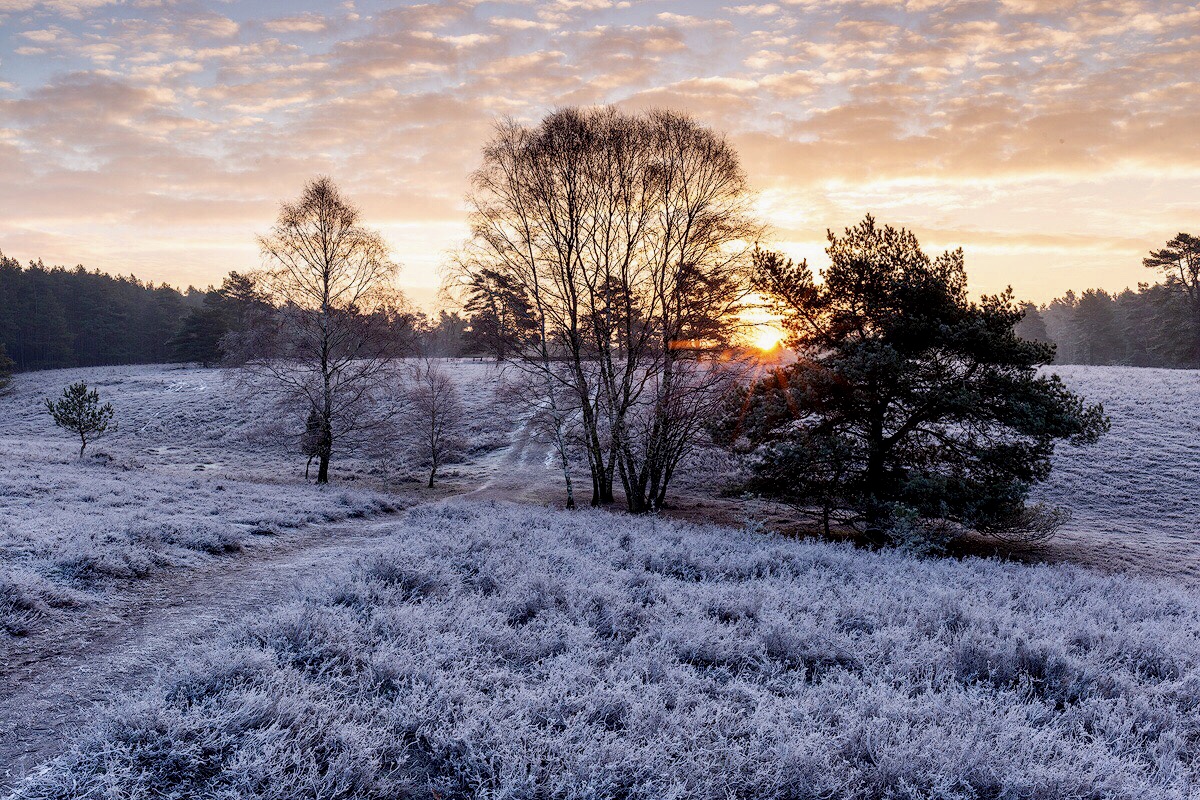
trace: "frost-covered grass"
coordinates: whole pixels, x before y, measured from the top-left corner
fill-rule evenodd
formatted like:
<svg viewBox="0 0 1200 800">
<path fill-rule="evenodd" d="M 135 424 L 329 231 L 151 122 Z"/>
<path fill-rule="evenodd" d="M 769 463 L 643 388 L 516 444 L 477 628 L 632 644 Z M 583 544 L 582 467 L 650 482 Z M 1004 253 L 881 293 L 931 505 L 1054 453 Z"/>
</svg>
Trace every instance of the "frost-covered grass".
<svg viewBox="0 0 1200 800">
<path fill-rule="evenodd" d="M 1053 557 L 1113 571 L 1128 571 L 1182 579 L 1193 585 L 1200 585 L 1200 428 L 1200 371 L 1117 367 L 1054 366 L 1067 385 L 1090 400 L 1102 402 L 1112 419 L 1112 430 L 1095 445 L 1083 448 L 1058 447 L 1050 481 L 1038 492 L 1042 497 L 1071 511 L 1072 519 L 1049 546 Z"/>
<path fill-rule="evenodd" d="M 36 627 L 38 620 L 57 609 L 78 605 L 118 584 L 167 571 L 194 567 L 213 557 L 239 553 L 248 537 L 278 534 L 311 523 L 330 522 L 392 510 L 396 501 L 376 492 L 236 480 L 210 476 L 187 477 L 137 466 L 93 460 L 42 458 L 26 455 L 21 469 L 0 471 L 0 610 L 0 633 L 23 634 Z M 12 458 L 16 455 L 0 444 L 0 457 Z"/>
<path fill-rule="evenodd" d="M 302 430 L 304 420 L 282 418 L 266 399 L 249 394 L 230 371 L 151 365 L 59 370 L 18 374 L 11 393 L 0 398 L 0 635 L 28 633 L 63 608 L 87 604 L 115 586 L 238 553 L 259 534 L 276 534 L 314 523 L 334 522 L 384 511 L 412 500 L 396 496 L 406 472 L 423 470 L 397 455 L 389 460 L 336 457 L 330 487 L 315 487 L 304 480 L 305 461 L 287 432 Z M 479 457 L 505 445 L 511 418 L 493 399 L 500 377 L 492 364 L 458 360 L 446 366 L 459 383 L 468 408 L 469 458 Z M 77 441 L 53 426 L 42 402 L 78 379 L 88 383 L 116 408 L 116 429 L 88 447 L 87 458 L 77 459 Z"/>
<path fill-rule="evenodd" d="M 505 505 L 453 504 L 415 509 L 396 525 L 393 549 L 308 588 L 304 598 L 250 621 L 214 648 L 162 678 L 154 690 L 111 713 L 21 797 L 470 798 L 1191 798 L 1200 792 L 1200 599 L 1177 588 L 1058 566 L 1025 566 L 980 560 L 940 561 L 601 512 L 564 513 Z"/>
<path fill-rule="evenodd" d="M 302 482 L 303 461 L 262 434 L 267 406 L 234 393 L 220 372 L 155 366 L 53 371 L 18 376 L 13 393 L 0 399 L 0 539 L 0 636 L 29 633 L 60 609 L 87 604 L 126 582 L 196 566 L 217 557 L 235 554 L 255 535 L 278 534 L 310 523 L 331 522 L 392 509 L 397 501 L 386 494 L 347 485 L 317 488 Z M 77 459 L 75 442 L 52 425 L 40 400 L 79 378 L 95 386 L 117 409 L 118 431 L 94 443 L 83 460 Z"/>
</svg>

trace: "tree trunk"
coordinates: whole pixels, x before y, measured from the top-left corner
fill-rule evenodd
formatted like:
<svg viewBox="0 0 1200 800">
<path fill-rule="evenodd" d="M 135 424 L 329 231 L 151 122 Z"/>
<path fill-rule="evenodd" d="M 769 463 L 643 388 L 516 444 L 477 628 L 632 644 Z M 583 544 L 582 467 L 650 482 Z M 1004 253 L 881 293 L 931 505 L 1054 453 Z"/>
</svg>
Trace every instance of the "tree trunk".
<svg viewBox="0 0 1200 800">
<path fill-rule="evenodd" d="M 329 472 L 330 454 L 326 452 L 319 455 L 319 466 L 316 484 L 327 484 L 329 480 Z"/>
<path fill-rule="evenodd" d="M 434 482 L 436 471 L 436 465 L 430 472 L 427 487 L 431 489 L 434 488 Z"/>
</svg>

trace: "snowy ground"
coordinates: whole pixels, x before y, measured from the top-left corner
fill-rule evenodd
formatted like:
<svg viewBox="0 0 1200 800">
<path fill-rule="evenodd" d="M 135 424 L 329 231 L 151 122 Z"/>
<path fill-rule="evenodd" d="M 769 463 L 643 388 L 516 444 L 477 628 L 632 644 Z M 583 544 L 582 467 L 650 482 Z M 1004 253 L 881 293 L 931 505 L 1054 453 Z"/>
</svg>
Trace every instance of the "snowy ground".
<svg viewBox="0 0 1200 800">
<path fill-rule="evenodd" d="M 19 634 L 60 608 L 84 603 L 108 584 L 234 555 L 260 534 L 275 535 L 307 524 L 331 522 L 431 498 L 421 493 L 417 467 L 399 461 L 334 460 L 334 486 L 321 490 L 303 481 L 303 460 L 279 432 L 300 422 L 281 420 L 265 401 L 244 392 L 225 372 L 159 365 L 42 372 L 20 376 L 11 395 L 1 398 L 0 474 L 0 629 Z M 1092 448 L 1060 448 L 1052 480 L 1037 493 L 1074 516 L 1058 538 L 1028 557 L 1178 579 L 1200 586 L 1200 494 L 1194 490 L 1200 469 L 1200 372 L 1100 367 L 1056 367 L 1068 384 L 1091 400 L 1103 401 L 1113 420 L 1113 432 Z M 518 393 L 503 389 L 516 378 L 486 363 L 461 360 L 447 363 L 468 406 L 469 450 L 463 463 L 449 466 L 434 497 L 463 493 L 478 499 L 509 499 L 553 505 L 562 502 L 561 480 L 546 441 L 526 418 L 528 407 Z M 97 388 L 117 409 L 118 430 L 92 446 L 90 458 L 77 462 L 74 441 L 51 425 L 41 401 L 78 378 Z M 678 514 L 695 519 L 738 520 L 745 512 L 736 502 L 715 498 L 717 486 L 681 478 L 675 496 Z"/>
<path fill-rule="evenodd" d="M 395 522 L 391 542 L 343 574 L 308 580 L 301 598 L 252 618 L 165 675 L 152 689 L 114 708 L 58 762 L 24 788 L 21 798 L 195 797 L 262 798 L 742 798 L 924 798 L 946 800 L 985 798 L 1195 798 L 1200 790 L 1200 597 L 1179 589 L 1065 567 L 931 559 L 603 512 L 558 512 L 524 506 L 453 502 L 416 508 Z"/>
<path fill-rule="evenodd" d="M 552 505 L 562 502 L 559 474 L 521 396 L 491 364 L 449 363 L 468 404 L 470 452 L 428 493 L 410 464 L 334 460 L 334 485 L 321 489 L 303 483 L 303 461 L 279 435 L 278 413 L 226 383 L 221 371 L 154 366 L 23 374 L 0 406 L 0 622 L 0 637 L 0 786 L 66 745 L 95 702 L 114 690 L 141 699 L 81 744 L 36 791 L 58 797 L 137 793 L 142 780 L 192 796 L 291 796 L 313 792 L 289 781 L 332 781 L 317 792 L 331 796 L 404 795 L 405 781 L 436 779 L 447 798 L 472 790 L 588 797 L 588 786 L 611 787 L 610 796 L 805 796 L 801 782 L 841 797 L 876 796 L 881 781 L 910 781 L 909 797 L 974 797 L 1030 764 L 1042 797 L 1191 797 L 1200 792 L 1190 752 L 1199 744 L 1196 589 L 1200 582 L 1200 430 L 1200 373 L 1091 367 L 1056 368 L 1076 391 L 1107 405 L 1114 431 L 1094 448 L 1060 451 L 1054 478 L 1039 492 L 1075 515 L 1058 540 L 1027 557 L 1055 564 L 1039 567 L 978 561 L 932 562 L 661 521 L 463 503 L 365 522 L 360 517 L 451 496 Z M 72 439 L 52 427 L 40 400 L 82 378 L 117 407 L 119 428 L 80 463 Z M 695 479 L 680 483 L 677 514 L 737 521 L 748 509 Z M 1080 573 L 1057 562 L 1163 580 Z M 143 697 L 151 676 L 166 669 L 160 687 Z M 558 765 L 559 782 L 546 788 L 547 765 Z M 231 629 L 222 645 L 211 638 L 224 622 Z M 328 584 L 357 559 L 366 565 Z M 282 607 L 243 626 L 257 611 Z"/>
</svg>

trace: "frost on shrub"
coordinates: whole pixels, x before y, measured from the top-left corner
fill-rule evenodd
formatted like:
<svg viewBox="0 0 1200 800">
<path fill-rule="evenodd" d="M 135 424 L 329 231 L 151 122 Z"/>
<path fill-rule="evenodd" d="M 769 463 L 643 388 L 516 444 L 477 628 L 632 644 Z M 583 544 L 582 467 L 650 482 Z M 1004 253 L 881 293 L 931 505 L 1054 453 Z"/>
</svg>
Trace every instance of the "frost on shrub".
<svg viewBox="0 0 1200 800">
<path fill-rule="evenodd" d="M 40 576 L 25 570 L 0 570 L 0 632 L 13 636 L 23 636 L 29 633 L 34 623 L 60 609 L 74 607 L 80 603 L 74 592 L 54 585 Z"/>
<path fill-rule="evenodd" d="M 1200 604 L 1195 596 L 1165 585 L 1096 576 L 1067 568 L 1029 567 L 979 560 L 935 561 L 892 550 L 878 552 L 592 512 L 564 514 L 514 506 L 459 503 L 416 509 L 404 516 L 384 551 L 339 575 L 308 583 L 302 597 L 233 631 L 215 649 L 166 675 L 145 700 L 116 708 L 45 775 L 25 787 L 25 798 L 143 796 L 270 798 L 713 798 L 962 798 L 1190 798 L 1200 783 L 1200 763 L 1193 755 L 1200 719 Z"/>
</svg>

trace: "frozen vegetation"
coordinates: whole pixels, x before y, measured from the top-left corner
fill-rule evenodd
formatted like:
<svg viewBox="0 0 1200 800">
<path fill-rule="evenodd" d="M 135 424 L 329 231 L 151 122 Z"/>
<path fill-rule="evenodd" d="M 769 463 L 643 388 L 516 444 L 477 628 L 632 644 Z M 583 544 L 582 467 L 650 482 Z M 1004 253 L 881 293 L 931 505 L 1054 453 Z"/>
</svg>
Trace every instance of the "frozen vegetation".
<svg viewBox="0 0 1200 800">
<path fill-rule="evenodd" d="M 60 370 L 20 375 L 11 394 L 0 399 L 0 539 L 0 636 L 29 633 L 66 608 L 83 605 L 117 585 L 239 553 L 247 542 L 315 523 L 324 523 L 390 511 L 405 502 L 392 491 L 398 464 L 356 460 L 345 461 L 334 485 L 320 489 L 303 481 L 304 462 L 292 440 L 283 436 L 286 424 L 268 405 L 233 386 L 224 371 L 154 366 Z M 89 447 L 85 459 L 77 459 L 78 441 L 53 426 L 42 402 L 75 380 L 85 380 L 115 406 L 117 428 Z M 475 442 L 492 449 L 504 440 L 475 426 Z M 488 377 L 481 364 L 472 366 L 481 382 Z"/>
<path fill-rule="evenodd" d="M 106 718 L 20 796 L 24 797 L 443 798 L 1190 798 L 1200 790 L 1200 603 L 1187 590 L 1060 566 L 1027 566 L 980 560 L 930 560 L 756 533 L 586 511 L 568 513 L 502 504 L 454 503 L 416 508 L 397 521 L 391 548 L 307 589 L 304 597 L 251 620 Z"/>
<path fill-rule="evenodd" d="M 1200 467 L 1200 371 L 1117 367 L 1060 366 L 1054 369 L 1069 386 L 1090 400 L 1102 402 L 1112 419 L 1112 430 L 1096 444 L 1080 449 L 1060 445 L 1056 453 L 1052 477 L 1038 492 L 1047 500 L 1070 511 L 1073 518 L 1047 547 L 1050 557 L 1108 570 L 1176 578 L 1200 586 L 1200 494 L 1196 490 Z"/>
<path fill-rule="evenodd" d="M 345 567 L 304 584 L 295 599 L 232 624 L 219 641 L 201 641 L 149 689 L 114 703 L 90 732 L 22 790 L 21 797 L 636 798 L 1188 798 L 1200 796 L 1200 497 L 1191 489 L 1200 467 L 1200 372 L 1058 366 L 1068 385 L 1112 414 L 1113 432 L 1085 452 L 1060 447 L 1054 476 L 1039 494 L 1074 515 L 1057 540 L 1029 556 L 1054 562 L 1037 566 L 977 559 L 935 560 L 783 538 L 757 529 L 701 528 L 669 520 L 461 500 L 417 507 L 389 520 L 382 555 L 344 557 Z M 0 657 L 6 635 L 36 631 L 61 611 L 155 579 L 166 586 L 186 569 L 256 556 L 258 544 L 283 541 L 301 526 L 354 518 L 450 493 L 551 502 L 559 499 L 557 469 L 520 403 L 491 365 L 462 362 L 452 370 L 468 410 L 465 461 L 449 467 L 443 494 L 421 494 L 421 467 L 370 456 L 339 462 L 329 488 L 303 483 L 304 460 L 281 434 L 287 424 L 262 401 L 233 390 L 219 370 L 129 367 L 22 374 L 0 408 Z M 82 378 L 116 406 L 118 427 L 79 459 L 75 442 L 52 426 L 40 399 Z M 702 470 L 683 481 L 686 491 L 719 503 Z"/>
</svg>

